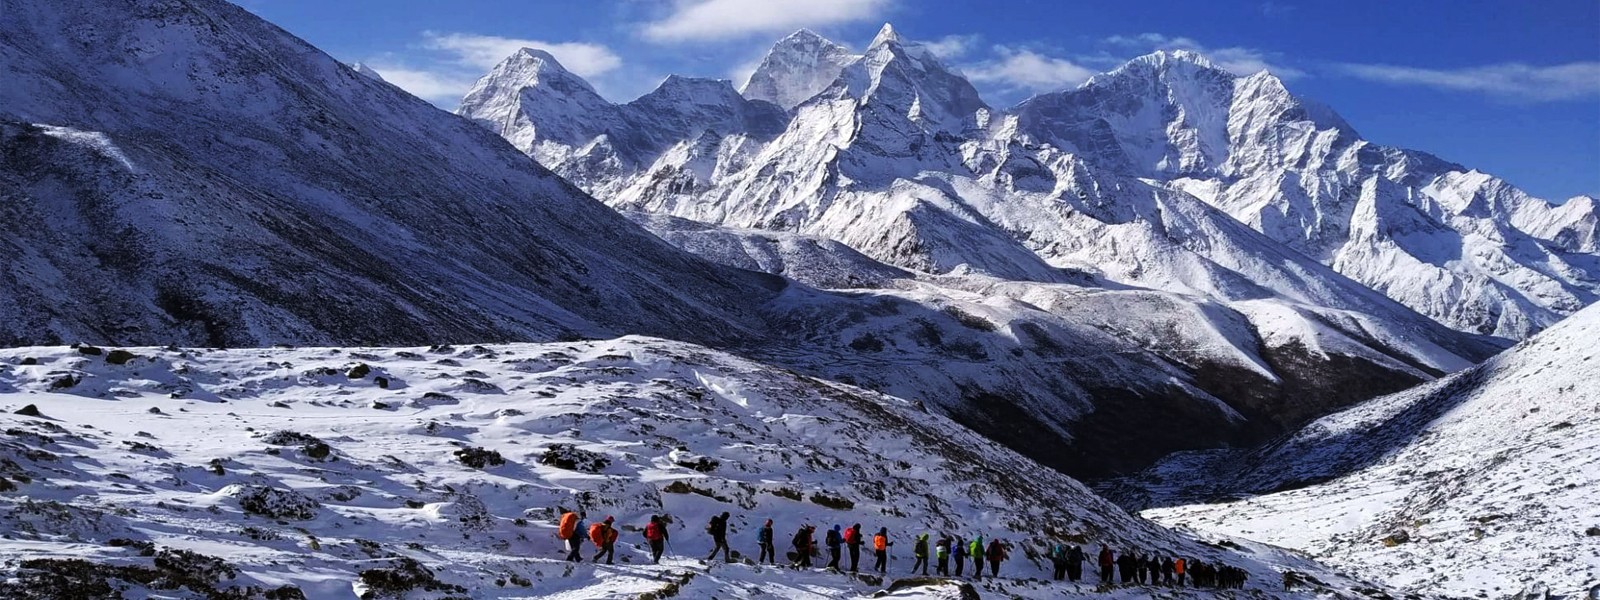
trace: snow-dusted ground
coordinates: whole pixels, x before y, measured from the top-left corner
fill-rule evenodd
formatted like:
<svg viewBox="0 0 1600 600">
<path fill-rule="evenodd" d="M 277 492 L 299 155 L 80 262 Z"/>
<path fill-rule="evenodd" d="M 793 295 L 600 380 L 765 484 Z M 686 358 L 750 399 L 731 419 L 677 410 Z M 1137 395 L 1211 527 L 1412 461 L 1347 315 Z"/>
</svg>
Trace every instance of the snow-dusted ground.
<svg viewBox="0 0 1600 600">
<path fill-rule="evenodd" d="M 1195 494 L 1247 494 L 1282 488 L 1300 488 L 1226 503 L 1155 509 L 1143 513 L 1159 522 L 1207 532 L 1233 535 L 1302 550 L 1331 564 L 1375 575 L 1397 588 L 1462 597 L 1504 597 L 1539 583 L 1567 599 L 1600 592 L 1600 343 L 1600 306 L 1578 313 L 1482 365 L 1406 392 L 1383 397 L 1319 420 L 1285 440 L 1244 456 L 1213 453 L 1175 457 L 1152 470 L 1139 484 L 1154 490 L 1157 505 Z"/>
<path fill-rule="evenodd" d="M 1014 546 L 1003 579 L 976 585 L 985 596 L 1058 597 L 1091 594 L 1091 586 L 1055 585 L 1035 580 L 1046 576 L 1037 553 L 1048 539 L 1111 543 L 1114 548 L 1158 549 L 1251 569 L 1254 589 L 1276 587 L 1276 568 L 1311 572 L 1340 591 L 1366 587 L 1331 574 L 1317 564 L 1258 545 L 1205 545 L 1123 512 L 1074 481 L 1004 449 L 907 401 L 789 373 L 690 344 L 637 337 L 574 344 L 368 349 L 130 349 L 131 355 L 50 346 L 0 350 L 0 553 L 7 586 L 31 586 L 43 598 L 52 588 L 27 577 L 40 571 L 19 562 L 46 557 L 83 559 L 115 565 L 150 565 L 138 547 L 145 542 L 222 558 L 239 571 L 236 578 L 211 582 L 223 588 L 297 586 L 309 598 L 342 598 L 361 593 L 363 570 L 395 568 L 408 557 L 471 597 L 630 598 L 684 581 L 679 597 L 839 598 L 869 594 L 890 582 L 738 563 L 707 565 L 692 558 L 705 555 L 707 516 L 728 509 L 736 551 L 753 552 L 756 527 L 764 517 L 776 519 L 778 546 L 802 523 L 886 526 L 898 542 L 890 573 L 907 576 L 911 536 L 922 531 L 998 536 Z M 587 509 L 591 522 L 615 516 L 622 530 L 617 565 L 568 564 L 559 561 L 554 531 L 558 507 Z M 658 567 L 646 564 L 640 528 L 650 513 L 674 517 L 670 558 Z M 474 469 L 457 458 L 460 450 L 484 448 L 505 462 Z M 954 588 L 926 589 L 893 597 L 954 597 Z M 253 494 L 280 495 L 261 507 L 248 501 Z M 1094 597 L 1145 597 L 1147 589 Z M 30 597 L 19 587 L 0 587 L 9 597 Z M 12 413 L 31 404 L 40 413 L 31 417 Z"/>
</svg>

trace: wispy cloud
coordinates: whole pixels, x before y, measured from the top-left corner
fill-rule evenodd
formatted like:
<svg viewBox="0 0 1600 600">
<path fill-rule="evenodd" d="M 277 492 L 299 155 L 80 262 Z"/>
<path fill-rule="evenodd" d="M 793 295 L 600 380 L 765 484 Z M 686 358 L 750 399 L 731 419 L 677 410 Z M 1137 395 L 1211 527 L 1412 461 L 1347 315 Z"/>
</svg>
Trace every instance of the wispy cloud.
<svg viewBox="0 0 1600 600">
<path fill-rule="evenodd" d="M 1566 64 L 1539 67 L 1518 63 L 1507 63 L 1458 69 L 1433 69 L 1382 64 L 1337 64 L 1334 69 L 1341 74 L 1376 82 L 1427 87 L 1438 89 L 1480 93 L 1501 98 L 1525 101 L 1558 101 L 1600 97 L 1600 62 L 1575 62 Z"/>
<path fill-rule="evenodd" d="M 1117 47 L 1142 51 L 1167 50 L 1189 50 L 1203 55 L 1218 67 L 1236 75 L 1249 75 L 1265 70 L 1282 79 L 1295 79 L 1307 75 L 1304 71 L 1276 62 L 1281 56 L 1263 50 L 1241 47 L 1210 48 L 1189 37 L 1173 37 L 1158 33 L 1143 33 L 1130 36 L 1115 35 L 1104 39 L 1105 43 Z"/>
<path fill-rule="evenodd" d="M 444 70 L 419 69 L 401 63 L 389 62 L 376 62 L 366 64 L 387 82 L 407 91 L 413 95 L 440 106 L 454 106 L 476 80 L 476 76 Z"/>
<path fill-rule="evenodd" d="M 975 35 L 949 35 L 934 41 L 921 42 L 921 45 L 936 56 L 944 60 L 953 60 L 961 58 L 975 49 L 981 40 L 981 36 Z"/>
<path fill-rule="evenodd" d="M 1064 58 L 1049 56 L 1027 49 L 1004 46 L 994 46 L 995 59 L 961 66 L 963 71 L 972 82 L 999 88 L 1003 91 L 1032 93 L 1073 88 L 1094 75 L 1095 71 Z"/>
<path fill-rule="evenodd" d="M 644 24 L 643 33 L 646 39 L 658 42 L 735 39 L 757 34 L 785 33 L 796 29 L 880 19 L 893 0 L 762 0 L 759 4 L 746 0 L 676 0 L 670 13 L 659 20 Z"/>
<path fill-rule="evenodd" d="M 611 71 L 622 64 L 622 59 L 608 47 L 600 44 L 572 42 L 555 42 L 463 33 L 440 33 L 429 31 L 424 33 L 426 48 L 443 52 L 453 56 L 456 63 L 485 71 L 491 68 L 523 47 L 546 50 L 572 72 L 585 77 L 592 77 Z"/>
</svg>

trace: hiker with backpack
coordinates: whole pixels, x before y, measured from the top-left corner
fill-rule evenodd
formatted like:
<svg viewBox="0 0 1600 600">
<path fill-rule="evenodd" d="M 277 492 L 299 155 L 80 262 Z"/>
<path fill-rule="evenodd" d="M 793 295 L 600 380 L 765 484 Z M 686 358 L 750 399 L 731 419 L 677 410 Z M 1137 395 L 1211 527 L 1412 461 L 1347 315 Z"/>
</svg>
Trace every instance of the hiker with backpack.
<svg viewBox="0 0 1600 600">
<path fill-rule="evenodd" d="M 1163 557 L 1160 564 L 1160 567 L 1163 578 L 1163 584 L 1171 587 L 1174 583 L 1174 561 L 1169 557 Z"/>
<path fill-rule="evenodd" d="M 711 552 L 705 560 L 709 562 L 713 561 L 719 549 L 723 552 L 725 562 L 732 562 L 730 549 L 727 543 L 727 522 L 730 517 L 729 512 L 724 512 L 711 518 L 706 528 L 707 533 L 711 536 L 714 542 L 714 546 Z"/>
<path fill-rule="evenodd" d="M 949 576 L 949 558 L 952 540 L 948 534 L 942 534 L 940 539 L 935 544 L 935 555 L 937 559 L 936 570 L 936 574 L 943 576 Z"/>
<path fill-rule="evenodd" d="M 557 535 L 558 539 L 562 540 L 568 552 L 564 560 L 570 562 L 581 562 L 581 541 L 578 537 L 580 531 L 583 531 L 586 513 L 579 511 L 569 511 L 562 514 L 559 523 Z"/>
<path fill-rule="evenodd" d="M 963 573 L 965 561 L 967 554 L 967 545 L 965 539 L 956 535 L 952 545 L 955 561 L 955 577 L 961 577 Z"/>
<path fill-rule="evenodd" d="M 828 569 L 836 570 L 840 569 L 841 547 L 844 542 L 844 537 L 841 532 L 841 525 L 835 524 L 825 535 L 825 543 L 830 554 L 830 561 L 827 566 Z"/>
<path fill-rule="evenodd" d="M 1186 570 L 1187 564 L 1185 558 L 1179 557 L 1174 560 L 1174 570 L 1176 577 L 1176 583 L 1177 587 L 1184 587 L 1185 583 Z"/>
<path fill-rule="evenodd" d="M 983 561 L 985 554 L 984 537 L 980 534 L 971 540 L 967 548 L 967 554 L 971 557 L 973 564 L 973 577 L 976 582 L 982 579 Z"/>
<path fill-rule="evenodd" d="M 794 549 L 795 557 L 790 565 L 796 568 L 809 568 L 813 565 L 811 559 L 814 545 L 813 526 L 808 524 L 801 526 L 791 541 Z"/>
<path fill-rule="evenodd" d="M 1052 564 L 1053 570 L 1052 576 L 1054 581 L 1061 581 L 1065 578 L 1067 566 L 1067 549 L 1065 545 L 1057 543 L 1051 546 L 1048 552 L 1048 556 Z"/>
<path fill-rule="evenodd" d="M 858 570 L 858 566 L 860 555 L 860 549 L 864 542 L 860 523 L 856 523 L 844 532 L 844 542 L 848 549 L 850 558 L 850 572 L 855 574 Z"/>
<path fill-rule="evenodd" d="M 929 547 L 928 540 L 929 534 L 925 533 L 916 536 L 913 551 L 915 561 L 911 570 L 914 574 L 920 569 L 922 575 L 926 576 L 929 556 Z"/>
<path fill-rule="evenodd" d="M 1138 553 L 1132 550 L 1123 552 L 1116 562 L 1121 575 L 1121 580 L 1125 585 L 1135 583 L 1135 572 L 1138 559 Z"/>
<path fill-rule="evenodd" d="M 873 546 L 875 554 L 875 569 L 881 574 L 887 574 L 888 552 L 888 548 L 894 544 L 888 540 L 886 527 L 882 527 L 878 533 L 873 537 Z"/>
<path fill-rule="evenodd" d="M 998 539 L 994 539 L 990 543 L 987 550 L 987 556 L 991 569 L 991 578 L 997 578 L 1000 567 L 1000 563 L 1008 558 L 1008 552 L 1004 544 Z"/>
<path fill-rule="evenodd" d="M 772 519 L 767 519 L 764 525 L 758 532 L 757 539 L 760 552 L 757 564 L 769 563 L 776 564 L 776 558 L 774 542 L 773 523 Z"/>
<path fill-rule="evenodd" d="M 1075 583 L 1081 579 L 1083 572 L 1083 563 L 1086 559 L 1085 555 L 1080 546 L 1074 545 L 1068 551 L 1066 559 L 1066 565 L 1068 580 Z"/>
<path fill-rule="evenodd" d="M 602 556 L 606 556 L 606 564 L 613 564 L 615 543 L 618 533 L 612 525 L 614 518 L 609 516 L 602 522 L 594 524 L 590 527 L 588 532 L 590 540 L 596 546 L 596 552 L 593 559 L 597 564 Z"/>
<path fill-rule="evenodd" d="M 649 547 L 652 559 L 652 564 L 659 564 L 664 549 L 666 537 L 666 525 L 658 515 L 652 515 L 643 532 Z"/>
</svg>

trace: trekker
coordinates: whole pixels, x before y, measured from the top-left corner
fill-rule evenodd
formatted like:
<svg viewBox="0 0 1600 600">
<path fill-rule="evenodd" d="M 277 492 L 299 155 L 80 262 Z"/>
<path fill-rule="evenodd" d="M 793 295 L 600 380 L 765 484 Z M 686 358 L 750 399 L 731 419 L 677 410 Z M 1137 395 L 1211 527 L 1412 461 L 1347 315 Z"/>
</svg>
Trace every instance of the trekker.
<svg viewBox="0 0 1600 600">
<path fill-rule="evenodd" d="M 608 516 L 603 522 L 592 525 L 589 530 L 589 538 L 597 549 L 593 559 L 597 564 L 602 556 L 606 556 L 606 564 L 613 564 L 615 539 L 616 541 L 618 533 L 612 525 L 614 521 L 613 517 Z"/>
<path fill-rule="evenodd" d="M 666 528 L 659 516 L 652 515 L 644 531 L 644 536 L 647 540 L 652 558 L 652 564 L 659 564 L 661 555 L 663 554 L 666 536 Z"/>
<path fill-rule="evenodd" d="M 953 542 L 953 550 L 955 561 L 955 576 L 960 577 L 963 575 L 964 565 L 967 554 L 966 541 L 958 535 Z"/>
<path fill-rule="evenodd" d="M 928 563 L 929 553 L 928 540 L 929 534 L 925 533 L 916 536 L 913 550 L 913 554 L 916 559 L 911 570 L 914 574 L 920 569 L 922 575 L 926 576 Z"/>
<path fill-rule="evenodd" d="M 562 514 L 559 523 L 557 537 L 565 543 L 568 552 L 564 560 L 571 562 L 581 562 L 581 538 L 577 537 L 585 530 L 584 520 L 587 513 L 570 511 Z"/>
<path fill-rule="evenodd" d="M 1141 584 L 1145 584 L 1148 571 L 1146 561 L 1142 556 L 1135 554 L 1133 558 L 1135 573 L 1135 581 Z"/>
<path fill-rule="evenodd" d="M 1066 574 L 1067 560 L 1067 550 L 1064 544 L 1055 544 L 1049 550 L 1048 555 L 1053 567 L 1053 580 L 1060 581 L 1064 579 Z"/>
<path fill-rule="evenodd" d="M 886 527 L 882 527 L 878 533 L 874 536 L 873 544 L 875 555 L 875 569 L 881 574 L 886 574 L 887 570 L 888 554 L 888 548 L 894 544 L 888 540 Z"/>
<path fill-rule="evenodd" d="M 1121 575 L 1121 583 L 1128 584 L 1134 583 L 1134 575 L 1137 558 L 1136 560 L 1137 553 L 1132 551 L 1125 551 L 1116 562 Z"/>
<path fill-rule="evenodd" d="M 983 537 L 981 534 L 972 539 L 968 546 L 967 551 L 973 562 L 973 577 L 975 581 L 981 580 L 983 568 L 983 560 L 985 553 L 985 547 Z"/>
<path fill-rule="evenodd" d="M 812 566 L 811 558 L 813 550 L 813 539 L 812 532 L 814 528 L 810 525 L 802 525 L 791 540 L 796 556 L 791 566 L 808 568 Z"/>
<path fill-rule="evenodd" d="M 1083 572 L 1083 563 L 1086 559 L 1085 555 L 1080 546 L 1074 545 L 1068 550 L 1066 562 L 1067 562 L 1067 573 L 1069 582 L 1076 582 L 1081 579 Z"/>
<path fill-rule="evenodd" d="M 1174 564 L 1174 569 L 1176 576 L 1176 585 L 1179 587 L 1184 587 L 1185 583 L 1186 567 L 1186 560 L 1181 557 L 1175 559 Z"/>
<path fill-rule="evenodd" d="M 775 558 L 776 558 L 774 542 L 773 519 L 767 519 L 762 527 L 758 532 L 758 544 L 760 551 L 759 557 L 757 563 L 761 564 L 765 563 L 776 564 Z"/>
<path fill-rule="evenodd" d="M 991 567 L 991 578 L 997 578 L 1000 567 L 1000 563 L 1008 558 L 1008 553 L 1005 547 L 999 539 L 995 539 L 990 542 L 987 552 L 987 557 Z"/>
<path fill-rule="evenodd" d="M 860 555 L 860 549 L 864 542 L 860 523 L 856 523 L 846 530 L 844 537 L 845 544 L 848 548 L 850 559 L 850 572 L 855 574 L 858 570 L 858 566 Z"/>
<path fill-rule="evenodd" d="M 1112 584 L 1112 574 L 1114 562 L 1114 553 L 1107 547 L 1103 543 L 1098 558 L 1100 580 L 1102 584 Z"/>
<path fill-rule="evenodd" d="M 949 560 L 950 548 L 952 541 L 949 535 L 943 533 L 941 537 L 935 544 L 935 555 L 937 559 L 936 570 L 936 574 L 943 576 L 949 576 Z"/>
<path fill-rule="evenodd" d="M 706 528 L 707 533 L 712 537 L 714 544 L 712 551 L 705 560 L 709 562 L 713 560 L 720 549 L 724 556 L 724 562 L 731 562 L 731 551 L 727 543 L 727 521 L 731 517 L 727 511 L 711 518 Z"/>
<path fill-rule="evenodd" d="M 1170 557 L 1163 557 L 1161 561 L 1160 566 L 1164 581 L 1163 583 L 1168 586 L 1172 586 L 1174 583 L 1174 563 Z"/>
<path fill-rule="evenodd" d="M 840 525 L 837 524 L 825 534 L 825 544 L 828 548 L 831 559 L 827 566 L 828 569 L 838 570 L 841 556 L 841 546 L 843 543 L 843 538 Z"/>
</svg>

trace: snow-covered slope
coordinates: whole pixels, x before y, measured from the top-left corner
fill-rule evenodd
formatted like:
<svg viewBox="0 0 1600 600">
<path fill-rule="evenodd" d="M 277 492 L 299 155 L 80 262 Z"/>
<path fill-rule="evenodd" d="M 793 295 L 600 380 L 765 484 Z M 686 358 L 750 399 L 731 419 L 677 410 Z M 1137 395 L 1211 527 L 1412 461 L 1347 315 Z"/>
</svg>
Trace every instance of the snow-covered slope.
<svg viewBox="0 0 1600 600">
<path fill-rule="evenodd" d="M 1198 494 L 1242 494 L 1286 488 L 1292 490 L 1225 503 L 1157 509 L 1144 513 L 1160 522 L 1235 535 L 1306 551 L 1337 566 L 1381 575 L 1387 583 L 1403 589 L 1462 597 L 1504 597 L 1538 583 L 1561 597 L 1579 597 L 1600 587 L 1600 506 L 1595 502 L 1600 483 L 1600 383 L 1600 306 L 1584 310 L 1478 367 L 1323 418 L 1280 442 L 1241 456 L 1218 453 L 1176 456 L 1151 471 L 1145 482 L 1168 485 L 1169 498 Z"/>
<path fill-rule="evenodd" d="M 1076 89 L 1038 96 L 1014 108 L 1022 133 L 1117 172 L 1151 178 L 1205 200 L 1258 230 L 1443 323 L 1462 330 L 1517 339 L 1540 330 L 1600 297 L 1600 265 L 1593 241 L 1597 217 L 1591 202 L 1560 206 L 1531 197 L 1506 182 L 1423 153 L 1369 143 L 1329 108 L 1291 94 L 1278 78 L 1266 72 L 1238 78 L 1190 52 L 1153 53 L 1093 79 Z"/>
<path fill-rule="evenodd" d="M 887 527 L 896 543 L 890 579 L 909 576 L 911 536 L 932 531 L 1003 539 L 1013 550 L 1000 579 L 972 584 L 985 596 L 1052 598 L 1099 595 L 1092 585 L 1048 584 L 1039 551 L 1051 540 L 1160 551 L 1248 568 L 1253 589 L 1273 589 L 1280 568 L 1312 573 L 1337 589 L 1330 597 L 1351 598 L 1364 586 L 1300 558 L 1257 545 L 1204 543 L 1130 516 L 1070 480 L 901 399 L 801 376 L 686 343 L 631 337 L 599 342 L 420 348 L 187 350 L 38 347 L 0 350 L 0 551 L 0 594 L 8 598 L 63 598 L 104 586 L 169 597 L 203 597 L 211 587 L 251 598 L 294 598 L 351 598 L 368 591 L 419 588 L 408 597 L 634 598 L 683 597 L 834 599 L 867 596 L 891 580 L 749 564 L 761 521 L 775 519 L 780 549 L 800 524 Z M 586 510 L 592 523 L 611 515 L 621 530 L 616 565 L 564 564 L 553 532 L 561 508 Z M 711 544 L 701 529 L 711 514 L 732 512 L 730 541 L 744 557 L 736 564 L 701 563 Z M 662 566 L 649 565 L 640 531 L 651 514 L 670 515 L 671 549 Z M 895 597 L 955 597 L 956 586 L 941 584 Z M 1141 597 L 1151 591 L 1134 587 L 1112 597 Z M 11 413 L 32 405 L 35 416 Z"/>
<path fill-rule="evenodd" d="M 1440 323 L 1468 332 L 1518 339 L 1593 301 L 1600 292 L 1592 201 L 1554 207 L 1499 181 L 1421 153 L 1371 145 L 1328 108 L 1293 96 L 1269 73 L 1237 78 L 1190 52 L 1158 52 L 1092 79 L 1078 89 L 1042 95 L 1001 113 L 987 107 L 970 84 L 920 45 L 886 27 L 859 57 L 805 30 L 776 43 L 744 94 L 789 108 L 786 128 L 737 131 L 730 122 L 687 129 L 676 145 L 620 143 L 611 125 L 618 119 L 651 121 L 663 109 L 592 104 L 581 86 L 571 95 L 510 69 L 516 56 L 484 78 L 461 109 L 610 205 L 742 228 L 774 229 L 829 237 L 894 266 L 939 273 L 966 268 L 1009 279 L 1058 282 L 1058 268 L 1089 268 L 1124 283 L 1230 299 L 1268 294 L 1342 310 L 1368 286 Z M 539 127 L 585 122 L 588 133 L 573 140 L 538 134 Z M 1394 312 L 1380 303 L 1363 299 L 1356 310 Z M 1360 286 L 1312 267 L 1319 263 L 1355 280 Z M 1235 218 L 1263 235 L 1232 231 Z M 517 104 L 513 98 L 550 97 L 548 101 Z M 1303 256 L 1280 258 L 1284 244 Z"/>
<path fill-rule="evenodd" d="M 102 341 L 230 345 L 320 341 L 429 343 L 438 340 L 538 340 L 635 332 L 703 340 L 730 339 L 759 328 L 754 309 L 780 284 L 706 263 L 655 238 L 542 168 L 490 133 L 344 65 L 232 4 L 218 1 L 171 2 L 7 1 L 0 41 L 0 213 L 0 344 Z"/>
</svg>

